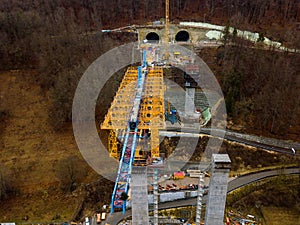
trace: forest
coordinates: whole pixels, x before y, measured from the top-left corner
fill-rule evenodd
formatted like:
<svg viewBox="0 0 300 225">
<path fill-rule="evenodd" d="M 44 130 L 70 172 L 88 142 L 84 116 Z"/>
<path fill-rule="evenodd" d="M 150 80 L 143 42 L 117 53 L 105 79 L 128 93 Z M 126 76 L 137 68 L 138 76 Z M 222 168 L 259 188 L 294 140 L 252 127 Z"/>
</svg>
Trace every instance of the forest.
<svg viewBox="0 0 300 225">
<path fill-rule="evenodd" d="M 99 31 L 102 29 L 113 28 L 131 24 L 141 24 L 159 19 L 164 16 L 164 0 L 143 1 L 137 0 L 128 1 L 114 0 L 109 1 L 83 0 L 35 0 L 15 1 L 3 0 L 0 5 L 0 70 L 18 69 L 38 71 L 35 79 L 53 100 L 53 125 L 57 128 L 61 127 L 63 123 L 69 121 L 71 117 L 70 107 L 74 91 L 81 75 L 90 63 L 105 51 L 121 43 L 136 40 L 135 35 L 129 36 L 115 37 L 105 36 Z M 261 128 L 267 128 L 271 132 L 286 131 L 286 120 L 293 122 L 293 116 L 297 115 L 293 106 L 295 100 L 290 98 L 295 91 L 299 91 L 299 83 L 295 75 L 299 74 L 298 57 L 290 56 L 276 53 L 272 54 L 256 51 L 250 54 L 245 54 L 246 49 L 238 51 L 226 46 L 225 51 L 220 51 L 217 57 L 222 60 L 223 69 L 223 86 L 227 101 L 227 107 L 229 114 L 244 115 L 246 109 L 252 110 L 254 97 L 258 117 L 254 119 Z M 170 1 L 171 21 L 176 22 L 184 20 L 201 21 L 225 25 L 229 22 L 231 26 L 241 29 L 246 29 L 260 32 L 287 45 L 300 48 L 300 34 L 299 30 L 300 4 L 298 0 L 258 0 L 254 1 L 248 0 L 199 0 L 195 1 L 187 0 Z M 2 117 L 6 116 L 6 110 L 0 108 Z M 283 124 L 273 125 L 280 117 Z M 264 84 L 263 89 L 256 85 L 257 83 Z M 274 93 L 268 91 L 274 89 L 279 91 Z M 265 115 L 265 109 L 272 109 Z M 270 70 L 275 71 L 269 78 Z M 277 107 L 271 107 L 275 102 Z M 238 60 L 241 56 L 245 60 Z"/>
<path fill-rule="evenodd" d="M 22 1 L 14 0 L 3 0 L 0 5 L 1 65 L 2 69 L 8 68 L 33 67 L 38 65 L 39 61 L 39 56 L 47 50 L 42 48 L 54 44 L 50 41 L 56 36 L 61 36 L 84 33 L 97 30 L 114 28 L 132 24 L 141 24 L 151 21 L 158 20 L 164 17 L 165 4 L 163 0 L 131 0 L 127 1 L 115 0 L 104 0 L 100 1 L 96 0 L 26 0 Z M 267 35 L 277 39 L 284 43 L 287 42 L 299 43 L 295 39 L 299 38 L 299 33 L 300 3 L 296 0 L 289 0 L 285 1 L 279 0 L 195 0 L 177 0 L 170 3 L 170 17 L 173 22 L 184 21 L 200 21 L 225 25 L 229 19 L 232 25 L 240 29 L 246 29 L 263 32 Z M 281 32 L 284 27 L 286 32 Z"/>
</svg>

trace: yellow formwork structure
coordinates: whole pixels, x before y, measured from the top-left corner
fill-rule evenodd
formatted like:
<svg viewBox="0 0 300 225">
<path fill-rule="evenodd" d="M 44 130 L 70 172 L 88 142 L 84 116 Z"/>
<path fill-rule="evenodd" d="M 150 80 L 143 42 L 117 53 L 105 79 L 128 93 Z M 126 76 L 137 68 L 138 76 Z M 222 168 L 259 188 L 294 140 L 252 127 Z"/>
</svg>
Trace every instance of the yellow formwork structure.
<svg viewBox="0 0 300 225">
<path fill-rule="evenodd" d="M 133 103 L 136 91 L 135 88 L 137 83 L 138 71 L 136 67 L 129 67 L 126 72 L 124 77 L 117 92 L 105 118 L 101 126 L 101 129 L 125 129 L 128 125 L 128 120 L 129 116 Z"/>
<path fill-rule="evenodd" d="M 159 156 L 159 129 L 165 129 L 164 102 L 164 95 L 165 87 L 163 81 L 163 68 L 158 66 L 149 68 L 145 83 L 142 101 L 141 100 L 138 128 L 140 130 L 149 130 L 151 134 L 151 138 L 150 142 L 151 148 L 151 157 L 155 158 Z M 126 130 L 131 109 L 132 108 L 136 92 L 138 73 L 137 67 L 129 67 L 127 70 L 123 79 L 105 118 L 101 126 L 101 129 L 110 129 L 111 131 L 109 138 L 109 149 L 111 157 L 119 158 L 118 154 L 116 150 L 117 144 L 116 130 Z"/>
<path fill-rule="evenodd" d="M 112 130 L 111 129 L 109 134 L 108 141 L 108 148 L 110 155 L 110 157 L 112 157 L 116 159 L 118 159 L 119 156 L 118 151 L 117 139 L 116 132 L 118 131 Z"/>
<path fill-rule="evenodd" d="M 151 157 L 154 158 L 158 158 L 159 156 L 159 130 L 157 129 L 151 129 Z"/>
<path fill-rule="evenodd" d="M 159 157 L 159 129 L 165 129 L 164 102 L 164 95 L 165 87 L 163 81 L 163 67 L 155 67 L 150 69 L 147 77 L 143 99 L 141 105 L 138 129 L 145 129 L 150 130 L 151 134 L 151 138 L 150 142 L 151 148 L 151 157 L 155 158 Z"/>
<path fill-rule="evenodd" d="M 165 87 L 163 81 L 163 67 L 155 67 L 150 69 L 149 70 L 145 85 L 142 103 L 141 104 L 138 128 L 141 129 L 165 129 L 164 105 L 164 95 Z"/>
</svg>

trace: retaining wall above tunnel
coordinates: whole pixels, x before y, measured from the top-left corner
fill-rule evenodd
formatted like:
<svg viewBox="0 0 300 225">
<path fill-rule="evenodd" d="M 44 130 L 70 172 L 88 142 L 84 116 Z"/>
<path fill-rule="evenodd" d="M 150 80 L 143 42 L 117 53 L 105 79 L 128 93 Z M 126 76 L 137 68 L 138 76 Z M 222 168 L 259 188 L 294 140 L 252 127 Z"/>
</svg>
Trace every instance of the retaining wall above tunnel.
<svg viewBox="0 0 300 225">
<path fill-rule="evenodd" d="M 194 28 L 188 28 L 178 25 L 171 24 L 169 28 L 169 42 L 173 43 L 177 42 L 182 43 L 186 42 L 187 43 L 194 43 L 200 40 L 204 40 L 207 38 L 205 35 L 208 31 L 208 29 Z M 155 34 L 157 34 L 159 38 L 159 42 L 163 42 L 165 39 L 165 27 L 163 26 L 146 26 L 144 27 L 137 27 L 139 41 L 142 41 L 147 39 Z"/>
</svg>

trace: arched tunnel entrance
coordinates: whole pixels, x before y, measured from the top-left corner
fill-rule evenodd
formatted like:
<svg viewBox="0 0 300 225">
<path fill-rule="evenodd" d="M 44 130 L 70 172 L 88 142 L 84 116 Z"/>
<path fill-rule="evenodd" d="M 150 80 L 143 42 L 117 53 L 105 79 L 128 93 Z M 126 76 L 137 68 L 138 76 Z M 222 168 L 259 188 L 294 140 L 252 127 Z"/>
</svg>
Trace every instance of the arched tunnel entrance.
<svg viewBox="0 0 300 225">
<path fill-rule="evenodd" d="M 154 32 L 151 32 L 146 35 L 146 40 L 150 42 L 159 42 L 159 38 L 160 39 L 158 34 Z"/>
<path fill-rule="evenodd" d="M 187 31 L 181 30 L 183 31 L 180 31 L 176 34 L 175 39 L 176 42 L 185 42 L 189 41 L 190 37 L 189 33 Z"/>
</svg>

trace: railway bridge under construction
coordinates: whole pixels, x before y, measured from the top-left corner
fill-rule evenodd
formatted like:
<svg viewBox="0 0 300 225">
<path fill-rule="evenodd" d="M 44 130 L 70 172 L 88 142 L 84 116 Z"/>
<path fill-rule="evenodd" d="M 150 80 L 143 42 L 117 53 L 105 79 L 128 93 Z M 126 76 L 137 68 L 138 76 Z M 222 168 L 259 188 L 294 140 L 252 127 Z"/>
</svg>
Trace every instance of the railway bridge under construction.
<svg viewBox="0 0 300 225">
<path fill-rule="evenodd" d="M 109 130 L 108 143 L 108 148 L 110 156 L 120 161 L 114 188 L 112 194 L 110 209 L 111 214 L 120 210 L 125 214 L 128 203 L 128 198 L 130 195 L 133 214 L 133 224 L 148 224 L 148 205 L 147 200 L 142 202 L 142 195 L 147 195 L 147 172 L 136 172 L 141 170 L 137 168 L 147 168 L 152 170 L 154 175 L 159 176 L 157 171 L 164 167 L 164 158 L 159 149 L 160 141 L 159 132 L 166 129 L 166 124 L 180 123 L 180 118 L 188 117 L 194 124 L 205 126 L 211 118 L 210 105 L 205 98 L 205 94 L 201 95 L 202 99 L 198 100 L 200 111 L 199 113 L 193 104 L 198 101 L 195 98 L 195 87 L 191 86 L 186 78 L 186 89 L 185 96 L 178 102 L 181 102 L 181 114 L 177 112 L 177 108 L 172 105 L 167 93 L 172 92 L 172 85 L 165 84 L 164 79 L 164 68 L 170 68 L 170 60 L 175 58 L 169 57 L 165 59 L 165 52 L 160 52 L 160 43 L 141 43 L 139 47 L 141 51 L 141 64 L 138 66 L 132 66 L 128 67 L 117 92 L 101 126 L 101 130 Z M 222 200 L 220 215 L 225 205 L 226 191 L 225 184 L 228 179 L 223 179 L 224 189 L 222 196 L 215 196 L 211 198 Z M 158 192 L 154 197 L 154 224 L 158 224 Z M 194 74 L 201 73 L 192 60 L 185 60 L 184 67 L 191 67 Z M 217 180 L 220 181 L 222 176 L 228 177 L 228 167 L 225 173 L 219 173 Z M 202 193 L 199 187 L 199 206 L 201 209 Z M 152 185 L 157 188 L 157 183 Z"/>
<path fill-rule="evenodd" d="M 159 167 L 164 167 L 163 157 L 160 153 L 159 148 L 160 143 L 159 136 L 159 130 L 165 129 L 167 120 L 172 124 L 181 122 L 181 118 L 186 117 L 197 126 L 205 126 L 211 118 L 210 103 L 204 104 L 199 110 L 195 109 L 195 88 L 198 84 L 188 75 L 200 76 L 200 69 L 192 55 L 182 55 L 180 51 L 174 50 L 170 52 L 169 44 L 177 42 L 187 45 L 205 35 L 205 32 L 186 30 L 179 26 L 169 24 L 169 0 L 166 0 L 166 19 L 164 25 L 150 28 L 139 28 L 139 48 L 141 52 L 141 65 L 128 67 L 118 90 L 101 126 L 101 130 L 109 130 L 108 147 L 110 156 L 119 160 L 119 167 L 111 199 L 110 210 L 111 214 L 120 209 L 125 215 L 129 194 L 131 198 L 132 219 L 133 225 L 149 224 L 148 207 L 147 200 L 142 196 L 147 194 L 147 171 L 141 168 L 151 168 L 155 177 L 153 185 L 154 191 L 154 224 L 158 225 L 158 186 L 157 182 Z M 230 161 L 227 154 L 223 156 L 213 155 L 215 168 L 211 185 L 211 189 L 222 187 L 221 191 L 209 193 L 211 205 L 207 209 L 206 223 L 217 225 L 222 223 L 225 204 L 227 183 Z M 167 88 L 173 89 L 164 83 L 164 68 L 175 66 L 189 72 L 183 75 L 185 80 L 184 86 L 185 90 L 184 108 L 183 113 L 179 114 L 177 109 L 165 95 Z M 199 181 L 197 223 L 200 224 L 203 178 L 200 174 Z M 220 203 L 216 207 L 216 200 Z"/>
</svg>

